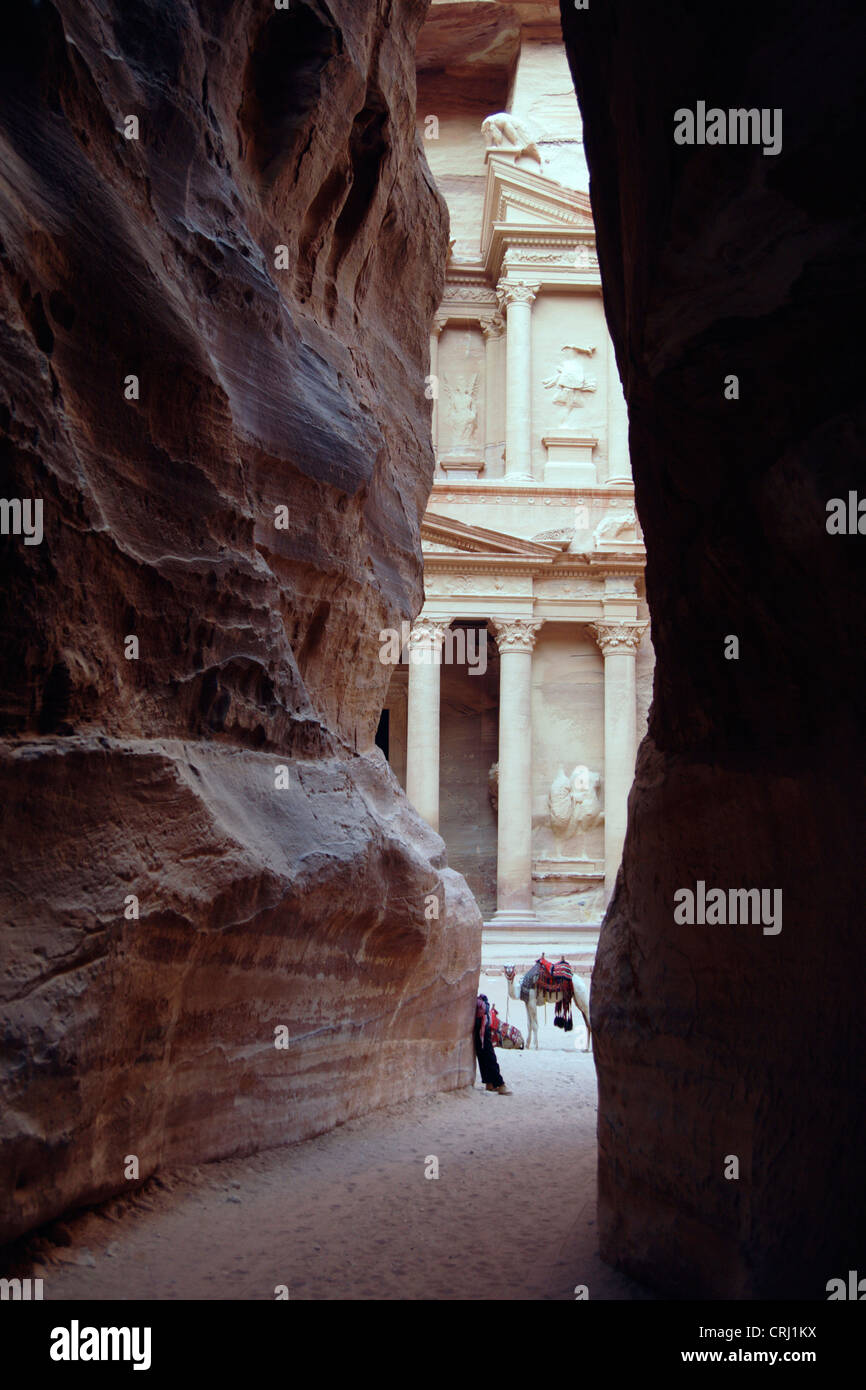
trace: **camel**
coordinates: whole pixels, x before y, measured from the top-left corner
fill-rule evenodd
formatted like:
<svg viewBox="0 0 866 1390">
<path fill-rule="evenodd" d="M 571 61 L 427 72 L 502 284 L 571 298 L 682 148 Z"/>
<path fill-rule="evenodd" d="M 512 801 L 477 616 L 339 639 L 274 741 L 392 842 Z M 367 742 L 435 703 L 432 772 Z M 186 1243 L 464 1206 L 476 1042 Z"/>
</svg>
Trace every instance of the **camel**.
<svg viewBox="0 0 866 1390">
<path fill-rule="evenodd" d="M 515 986 L 516 966 L 504 966 L 504 972 L 508 985 L 508 995 L 510 999 L 523 1000 L 527 1013 L 527 1035 L 525 1045 L 527 1049 L 531 1046 L 533 1034 L 535 1038 L 535 1048 L 538 1049 L 538 1027 L 537 1008 L 538 1004 L 555 1003 L 557 995 L 547 993 L 539 993 L 534 986 L 534 967 L 522 978 L 519 989 Z M 587 1041 L 583 1051 L 588 1053 L 591 1049 L 591 1031 L 589 1005 L 589 992 L 586 982 L 576 974 L 572 980 L 574 992 L 573 1003 L 582 1015 L 586 1026 L 587 1034 Z M 575 1049 L 579 1044 L 575 1038 Z"/>
</svg>

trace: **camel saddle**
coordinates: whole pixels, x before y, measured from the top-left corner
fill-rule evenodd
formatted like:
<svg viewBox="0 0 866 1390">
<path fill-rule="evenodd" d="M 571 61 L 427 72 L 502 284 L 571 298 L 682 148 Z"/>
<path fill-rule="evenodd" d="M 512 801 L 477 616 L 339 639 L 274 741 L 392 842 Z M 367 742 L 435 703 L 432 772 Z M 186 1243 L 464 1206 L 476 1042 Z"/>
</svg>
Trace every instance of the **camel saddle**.
<svg viewBox="0 0 866 1390">
<path fill-rule="evenodd" d="M 522 979 L 520 988 L 521 998 L 526 999 L 530 988 L 536 989 L 537 1003 L 555 1002 L 554 1026 L 562 1028 L 565 1032 L 573 1030 L 571 1007 L 574 995 L 573 982 L 573 969 L 563 957 L 558 963 L 551 963 L 543 955 Z"/>
</svg>

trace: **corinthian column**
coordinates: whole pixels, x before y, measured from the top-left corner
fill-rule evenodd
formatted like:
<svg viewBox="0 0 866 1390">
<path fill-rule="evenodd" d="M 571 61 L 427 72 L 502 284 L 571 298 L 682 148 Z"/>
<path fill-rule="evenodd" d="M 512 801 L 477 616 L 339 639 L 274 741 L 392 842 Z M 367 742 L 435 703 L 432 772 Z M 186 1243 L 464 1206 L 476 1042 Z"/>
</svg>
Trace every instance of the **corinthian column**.
<svg viewBox="0 0 866 1390">
<path fill-rule="evenodd" d="M 615 621 L 593 622 L 590 627 L 604 656 L 604 737 L 605 759 L 604 777 L 605 851 L 605 902 L 609 901 L 621 861 L 627 821 L 627 800 L 634 776 L 636 749 L 636 698 L 635 657 L 647 622 Z"/>
<path fill-rule="evenodd" d="M 409 675 L 408 687 L 406 792 L 409 799 L 423 818 L 437 831 L 439 820 L 439 740 L 441 648 L 446 629 L 445 625 L 421 618 L 412 625 L 408 645 Z"/>
<path fill-rule="evenodd" d="M 445 324 L 437 315 L 434 319 L 430 333 L 430 369 L 429 374 L 432 379 L 432 388 L 434 393 L 432 399 L 431 432 L 435 460 L 438 468 L 439 422 L 439 413 L 438 400 L 439 390 L 438 359 L 439 339 L 444 328 Z"/>
<path fill-rule="evenodd" d="M 524 922 L 535 918 L 532 906 L 532 782 L 531 668 L 533 647 L 541 622 L 519 618 L 491 620 L 496 633 L 500 656 L 497 899 L 496 922 Z"/>
<path fill-rule="evenodd" d="M 506 316 L 506 427 L 505 480 L 511 482 L 533 482 L 531 464 L 531 305 L 535 298 L 535 291 L 526 284 L 500 281 L 497 292 L 500 305 Z"/>
</svg>

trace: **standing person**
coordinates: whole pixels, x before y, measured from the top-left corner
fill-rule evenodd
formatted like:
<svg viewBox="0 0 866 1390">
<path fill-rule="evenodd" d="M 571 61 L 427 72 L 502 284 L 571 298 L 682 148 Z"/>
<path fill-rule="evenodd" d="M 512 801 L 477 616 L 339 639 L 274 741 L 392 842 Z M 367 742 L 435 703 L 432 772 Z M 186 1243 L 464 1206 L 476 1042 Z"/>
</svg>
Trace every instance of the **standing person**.
<svg viewBox="0 0 866 1390">
<path fill-rule="evenodd" d="M 477 999 L 474 1033 L 475 1052 L 477 1057 L 482 1081 L 486 1086 L 487 1091 L 496 1092 L 502 1095 L 512 1095 L 511 1091 L 505 1084 L 498 1065 L 493 1045 L 489 1001 L 485 995 L 479 995 Z"/>
</svg>

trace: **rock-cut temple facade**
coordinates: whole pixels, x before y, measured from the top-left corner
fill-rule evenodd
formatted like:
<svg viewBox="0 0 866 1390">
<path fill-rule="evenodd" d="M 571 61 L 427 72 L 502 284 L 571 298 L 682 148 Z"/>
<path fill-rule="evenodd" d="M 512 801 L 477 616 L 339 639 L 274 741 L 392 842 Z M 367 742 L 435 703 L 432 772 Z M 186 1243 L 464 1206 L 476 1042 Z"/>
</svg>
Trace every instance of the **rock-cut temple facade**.
<svg viewBox="0 0 866 1390">
<path fill-rule="evenodd" d="M 430 388 L 436 473 L 422 532 L 425 598 L 392 679 L 379 739 L 409 799 L 445 839 L 450 864 L 465 875 L 485 915 L 485 959 L 533 958 L 533 950 L 590 951 L 620 863 L 637 744 L 645 729 L 653 665 L 644 583 L 645 552 L 635 514 L 626 407 L 605 319 L 579 118 L 562 43 L 541 26 L 525 25 L 500 64 L 480 61 L 476 83 L 450 73 L 447 36 L 434 6 L 419 46 L 418 125 L 433 175 L 450 208 L 452 241 L 445 292 L 430 335 Z"/>
</svg>

